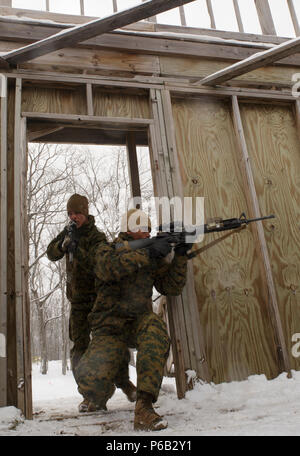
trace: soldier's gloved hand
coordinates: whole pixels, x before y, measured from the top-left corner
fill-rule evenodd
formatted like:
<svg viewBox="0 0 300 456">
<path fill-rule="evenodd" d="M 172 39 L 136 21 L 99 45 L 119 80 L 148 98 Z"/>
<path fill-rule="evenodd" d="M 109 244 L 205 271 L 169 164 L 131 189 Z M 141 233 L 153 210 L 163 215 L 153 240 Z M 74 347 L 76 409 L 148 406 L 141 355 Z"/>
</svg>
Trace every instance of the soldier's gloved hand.
<svg viewBox="0 0 300 456">
<path fill-rule="evenodd" d="M 65 252 L 67 251 L 69 246 L 71 242 L 71 238 L 67 235 L 66 235 L 61 245 L 61 249 L 64 253 Z"/>
<path fill-rule="evenodd" d="M 174 248 L 175 254 L 180 255 L 178 256 L 183 256 L 187 254 L 187 251 L 191 249 L 193 245 L 193 243 L 184 243 L 180 244 Z"/>
<path fill-rule="evenodd" d="M 163 258 L 171 252 L 172 248 L 170 244 L 167 239 L 157 239 L 155 243 L 150 247 L 149 248 L 149 254 L 150 258 L 157 258 L 155 259 Z"/>
</svg>

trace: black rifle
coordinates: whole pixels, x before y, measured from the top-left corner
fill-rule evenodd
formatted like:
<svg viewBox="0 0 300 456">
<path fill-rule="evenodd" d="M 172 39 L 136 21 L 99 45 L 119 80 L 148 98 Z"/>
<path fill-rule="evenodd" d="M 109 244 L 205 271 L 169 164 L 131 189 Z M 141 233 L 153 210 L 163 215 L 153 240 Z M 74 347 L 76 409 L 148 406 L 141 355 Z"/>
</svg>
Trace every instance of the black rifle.
<svg viewBox="0 0 300 456">
<path fill-rule="evenodd" d="M 78 242 L 77 230 L 77 226 L 75 221 L 70 221 L 66 228 L 67 230 L 67 235 L 70 239 L 70 242 L 67 247 L 67 251 L 69 255 L 69 260 L 71 264 L 73 261 L 74 252 L 75 252 Z"/>
<path fill-rule="evenodd" d="M 206 233 L 217 232 L 237 229 L 242 227 L 244 225 L 254 222 L 267 219 L 275 218 L 275 215 L 271 215 L 267 216 L 250 219 L 246 219 L 246 214 L 243 212 L 239 218 L 224 219 L 218 218 L 212 220 L 202 226 L 194 228 L 192 231 L 186 230 L 181 222 L 171 222 L 167 225 L 161 225 L 158 227 L 159 233 L 155 236 L 151 238 L 141 239 L 130 241 L 128 241 L 128 244 L 133 251 L 142 248 L 150 248 L 154 243 L 163 238 L 167 239 L 167 241 L 175 247 L 185 243 L 194 243 L 188 240 L 193 236 L 197 239 L 197 234 Z M 123 247 L 124 243 L 116 243 L 116 249 Z M 190 254 L 189 258 L 196 256 Z"/>
</svg>

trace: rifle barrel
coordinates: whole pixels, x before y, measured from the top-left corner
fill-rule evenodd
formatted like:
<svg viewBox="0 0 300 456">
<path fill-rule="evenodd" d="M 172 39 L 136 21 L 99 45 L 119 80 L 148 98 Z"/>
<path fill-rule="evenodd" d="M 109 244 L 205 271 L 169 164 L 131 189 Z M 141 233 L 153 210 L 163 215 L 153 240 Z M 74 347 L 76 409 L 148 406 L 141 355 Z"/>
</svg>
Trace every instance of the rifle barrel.
<svg viewBox="0 0 300 456">
<path fill-rule="evenodd" d="M 266 216 L 250 219 L 246 219 L 245 222 L 246 223 L 257 221 L 264 220 L 264 219 L 268 219 L 275 218 L 275 215 L 268 215 L 270 216 Z"/>
</svg>

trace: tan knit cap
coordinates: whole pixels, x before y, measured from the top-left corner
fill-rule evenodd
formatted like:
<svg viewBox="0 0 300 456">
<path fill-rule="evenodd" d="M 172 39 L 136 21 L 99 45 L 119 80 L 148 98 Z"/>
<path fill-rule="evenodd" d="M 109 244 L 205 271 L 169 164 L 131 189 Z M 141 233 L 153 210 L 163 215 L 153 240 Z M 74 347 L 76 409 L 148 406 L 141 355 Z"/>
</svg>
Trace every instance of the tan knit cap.
<svg viewBox="0 0 300 456">
<path fill-rule="evenodd" d="M 84 196 L 74 193 L 69 199 L 67 203 L 67 211 L 68 213 L 72 211 L 75 212 L 80 213 L 86 216 L 87 217 L 89 212 L 88 209 L 88 199 Z"/>
<path fill-rule="evenodd" d="M 147 214 L 141 210 L 139 209 L 133 208 L 129 210 L 122 216 L 121 223 L 121 232 L 133 231 L 133 232 L 143 228 L 144 229 L 149 228 L 151 231 L 151 221 Z"/>
</svg>

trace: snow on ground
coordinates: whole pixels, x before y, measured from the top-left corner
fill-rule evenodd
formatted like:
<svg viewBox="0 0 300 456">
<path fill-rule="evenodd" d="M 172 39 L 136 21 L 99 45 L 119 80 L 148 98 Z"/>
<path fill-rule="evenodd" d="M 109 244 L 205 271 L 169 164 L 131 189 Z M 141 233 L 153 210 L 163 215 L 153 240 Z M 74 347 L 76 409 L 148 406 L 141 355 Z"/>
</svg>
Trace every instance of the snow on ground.
<svg viewBox="0 0 300 456">
<path fill-rule="evenodd" d="M 133 431 L 134 404 L 128 402 L 125 395 L 118 389 L 108 403 L 108 411 L 86 416 L 77 412 L 77 407 L 81 399 L 70 370 L 65 377 L 61 373 L 61 362 L 51 361 L 47 375 L 40 375 L 38 364 L 33 365 L 33 396 L 34 420 L 25 420 L 19 410 L 14 407 L 0 408 L 0 436 L 53 436 L 64 435 L 93 436 L 159 436 L 224 436 L 300 436 L 300 372 L 293 371 L 293 379 L 288 379 L 284 373 L 272 380 L 267 380 L 264 375 L 255 375 L 242 382 L 232 382 L 215 385 L 197 383 L 192 391 L 188 391 L 184 399 L 178 401 L 174 378 L 164 378 L 160 395 L 155 407 L 159 413 L 165 416 L 170 425 L 166 430 L 150 433 Z M 136 381 L 135 367 L 130 366 L 130 374 L 132 381 Z"/>
</svg>

